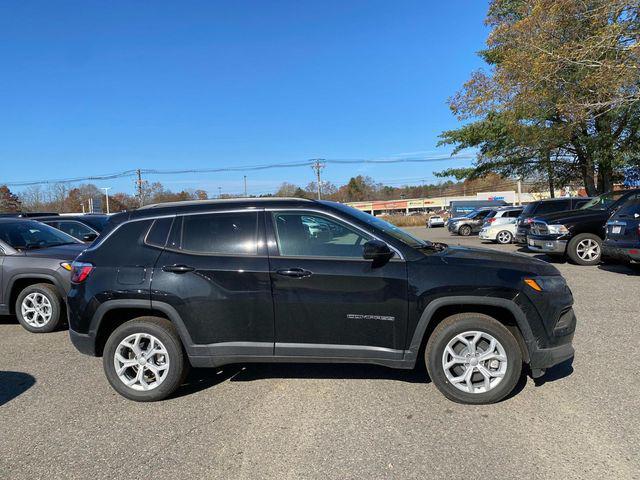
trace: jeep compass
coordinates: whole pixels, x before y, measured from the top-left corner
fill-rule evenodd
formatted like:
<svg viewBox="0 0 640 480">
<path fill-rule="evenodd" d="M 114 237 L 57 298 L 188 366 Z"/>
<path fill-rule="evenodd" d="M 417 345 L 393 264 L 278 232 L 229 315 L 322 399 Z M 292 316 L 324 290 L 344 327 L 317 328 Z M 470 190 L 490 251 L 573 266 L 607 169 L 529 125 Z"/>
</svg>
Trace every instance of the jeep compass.
<svg viewBox="0 0 640 480">
<path fill-rule="evenodd" d="M 368 363 L 409 370 L 423 361 L 435 386 L 448 398 L 462 403 L 492 403 L 511 393 L 526 362 L 534 376 L 542 375 L 544 370 L 573 356 L 572 340 L 576 323 L 571 292 L 555 266 L 521 255 L 427 242 L 373 216 L 337 203 L 296 199 L 243 199 L 239 200 L 186 202 L 155 205 L 114 216 L 98 241 L 81 254 L 72 266 L 72 287 L 67 299 L 71 341 L 81 353 L 102 356 L 106 377 L 114 389 L 127 398 L 139 401 L 159 400 L 171 395 L 181 384 L 189 367 L 214 367 L 237 362 L 301 362 Z"/>
</svg>

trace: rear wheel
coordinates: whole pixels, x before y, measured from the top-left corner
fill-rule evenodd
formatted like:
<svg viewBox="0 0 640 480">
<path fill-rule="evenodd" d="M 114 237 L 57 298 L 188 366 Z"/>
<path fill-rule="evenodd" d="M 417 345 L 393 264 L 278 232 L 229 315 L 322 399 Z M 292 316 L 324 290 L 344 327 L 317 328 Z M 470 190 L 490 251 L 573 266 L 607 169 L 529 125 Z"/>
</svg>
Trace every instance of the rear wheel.
<svg viewBox="0 0 640 480">
<path fill-rule="evenodd" d="M 477 313 L 461 313 L 447 318 L 438 325 L 429 339 L 425 352 L 425 360 L 429 375 L 437 388 L 448 398 L 456 402 L 470 404 L 487 404 L 499 401 L 512 392 L 521 375 L 522 369 L 522 353 L 516 339 L 506 327 L 496 320 L 486 315 Z"/>
<path fill-rule="evenodd" d="M 501 231 L 497 234 L 496 239 L 497 242 L 501 244 L 507 244 L 511 243 L 513 239 L 513 234 L 512 236 L 511 232 L 504 230 L 506 231 Z"/>
<path fill-rule="evenodd" d="M 34 333 L 46 333 L 51 332 L 58 328 L 62 322 L 62 311 L 61 302 L 57 290 L 53 285 L 41 283 L 28 286 L 20 292 L 17 299 L 15 309 L 16 315 L 20 324 L 27 330 Z"/>
<path fill-rule="evenodd" d="M 166 319 L 154 317 L 141 317 L 125 323 L 116 329 L 107 340 L 104 351 L 103 365 L 106 376 L 112 387 L 119 393 L 129 399 L 142 402 L 162 400 L 172 394 L 183 382 L 187 374 L 188 366 L 180 339 L 174 326 Z"/>
<path fill-rule="evenodd" d="M 602 240 L 597 235 L 586 233 L 580 234 L 571 239 L 567 247 L 567 254 L 573 262 L 579 265 L 596 265 L 600 263 L 601 255 Z"/>
<path fill-rule="evenodd" d="M 458 231 L 459 235 L 464 236 L 470 236 L 472 231 L 471 227 L 467 225 L 464 225 L 460 227 Z"/>
</svg>

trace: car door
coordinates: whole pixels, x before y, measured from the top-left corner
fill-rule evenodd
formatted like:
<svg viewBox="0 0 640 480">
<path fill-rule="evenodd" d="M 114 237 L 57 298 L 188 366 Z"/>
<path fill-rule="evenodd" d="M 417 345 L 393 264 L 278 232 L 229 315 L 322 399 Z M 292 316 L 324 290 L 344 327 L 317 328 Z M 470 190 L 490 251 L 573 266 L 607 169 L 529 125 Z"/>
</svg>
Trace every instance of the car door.
<svg viewBox="0 0 640 480">
<path fill-rule="evenodd" d="M 343 357 L 402 359 L 407 324 L 408 294 L 406 264 L 399 254 L 383 265 L 376 265 L 362 257 L 363 245 L 375 237 L 370 233 L 327 213 L 305 210 L 275 210 L 266 213 L 269 255 L 275 317 L 275 354 L 284 356 Z M 325 226 L 319 231 L 311 227 L 317 224 Z"/>
<path fill-rule="evenodd" d="M 167 244 L 155 265 L 152 284 L 152 306 L 166 304 L 174 308 L 180 317 L 190 337 L 190 353 L 196 355 L 273 355 L 274 331 L 274 322 L 268 259 L 265 246 L 263 212 L 254 210 L 212 212 L 179 216 L 175 218 Z"/>
<path fill-rule="evenodd" d="M 607 223 L 606 228 L 606 232 L 607 240 L 615 245 L 637 245 L 640 240 L 640 195 L 632 195 L 627 200 L 616 212 Z"/>
</svg>

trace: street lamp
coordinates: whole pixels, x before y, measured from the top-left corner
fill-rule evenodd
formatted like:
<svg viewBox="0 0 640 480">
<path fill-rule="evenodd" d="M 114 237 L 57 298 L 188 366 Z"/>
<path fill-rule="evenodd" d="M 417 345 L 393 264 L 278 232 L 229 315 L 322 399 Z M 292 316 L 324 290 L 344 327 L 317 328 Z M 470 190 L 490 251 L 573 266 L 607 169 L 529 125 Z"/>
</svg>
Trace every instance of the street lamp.
<svg viewBox="0 0 640 480">
<path fill-rule="evenodd" d="M 110 214 L 109 203 L 109 199 L 108 190 L 112 187 L 100 187 L 105 191 L 106 201 L 106 213 L 109 214 Z"/>
</svg>

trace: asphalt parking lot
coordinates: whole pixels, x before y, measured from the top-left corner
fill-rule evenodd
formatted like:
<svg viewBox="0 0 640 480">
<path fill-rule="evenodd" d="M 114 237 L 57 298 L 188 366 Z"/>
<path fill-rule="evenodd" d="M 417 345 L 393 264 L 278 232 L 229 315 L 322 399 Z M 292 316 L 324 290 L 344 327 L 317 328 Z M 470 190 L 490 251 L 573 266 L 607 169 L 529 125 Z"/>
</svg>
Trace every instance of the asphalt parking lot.
<svg viewBox="0 0 640 480">
<path fill-rule="evenodd" d="M 523 379 L 516 395 L 492 406 L 464 406 L 447 401 L 426 379 L 422 371 L 408 372 L 372 366 L 319 365 L 257 365 L 231 366 L 216 370 L 195 370 L 174 398 L 155 404 L 133 403 L 114 393 L 103 375 L 101 359 L 79 355 L 71 345 L 66 331 L 40 335 L 27 333 L 10 317 L 0 318 L 0 478 L 192 478 L 340 478 L 640 478 L 640 383 L 636 378 L 640 356 L 640 272 L 625 266 L 580 267 L 557 262 L 574 293 L 579 323 L 574 342 L 577 353 L 575 360 L 550 370 L 542 380 Z M 423 237 L 453 243 L 480 245 L 478 238 L 450 237 L 444 230 L 409 229 Z M 506 252 L 517 251 L 514 246 L 486 245 Z"/>
</svg>

